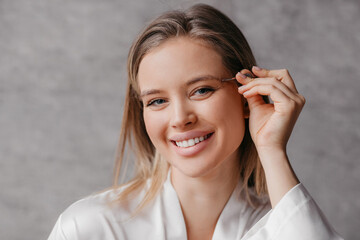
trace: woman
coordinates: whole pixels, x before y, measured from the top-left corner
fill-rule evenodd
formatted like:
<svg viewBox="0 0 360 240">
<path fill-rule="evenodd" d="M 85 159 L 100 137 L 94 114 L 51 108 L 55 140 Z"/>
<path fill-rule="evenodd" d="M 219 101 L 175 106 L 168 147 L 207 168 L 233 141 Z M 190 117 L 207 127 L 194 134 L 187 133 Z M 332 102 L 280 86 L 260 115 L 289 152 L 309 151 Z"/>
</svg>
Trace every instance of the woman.
<svg viewBox="0 0 360 240">
<path fill-rule="evenodd" d="M 210 6 L 198 4 L 185 11 L 173 11 L 165 13 L 151 23 L 139 36 L 130 49 L 128 60 L 128 84 L 114 185 L 110 190 L 82 199 L 71 206 L 61 215 L 48 239 L 341 239 L 327 221 L 293 171 L 286 153 L 286 145 L 305 100 L 297 91 L 292 78 L 286 70 L 269 70 L 257 67 L 249 45 L 240 31 L 229 18 Z M 137 161 L 135 178 L 123 186 L 117 185 L 127 145 L 132 148 Z M 274 102 L 269 103 L 267 96 Z"/>
</svg>

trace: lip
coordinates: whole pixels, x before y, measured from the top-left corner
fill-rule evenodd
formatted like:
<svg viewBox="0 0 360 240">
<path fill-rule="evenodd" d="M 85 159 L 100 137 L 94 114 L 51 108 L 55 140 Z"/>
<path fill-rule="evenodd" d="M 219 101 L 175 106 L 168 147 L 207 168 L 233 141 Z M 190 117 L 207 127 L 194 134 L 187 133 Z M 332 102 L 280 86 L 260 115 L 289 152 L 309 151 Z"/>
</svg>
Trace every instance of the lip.
<svg viewBox="0 0 360 240">
<path fill-rule="evenodd" d="M 171 141 L 176 142 L 192 139 L 195 139 L 193 138 L 204 136 L 214 132 L 215 131 L 191 131 L 183 133 L 174 135 L 168 139 Z"/>
<path fill-rule="evenodd" d="M 196 155 L 202 151 L 207 147 L 207 145 L 211 143 L 211 142 L 214 138 L 215 132 L 207 132 L 208 134 L 211 133 L 213 134 L 206 139 L 198 143 L 193 146 L 184 148 L 182 147 L 178 147 L 172 139 L 170 144 L 174 151 L 179 155 L 183 157 L 191 157 Z M 190 137 L 190 135 L 186 135 L 186 138 L 181 138 L 179 137 L 177 141 L 185 140 L 201 136 L 205 136 L 203 135 L 195 135 L 194 137 Z M 180 135 L 178 136 L 182 136 L 184 135 Z M 205 135 L 207 135 L 206 134 L 204 131 Z"/>
</svg>

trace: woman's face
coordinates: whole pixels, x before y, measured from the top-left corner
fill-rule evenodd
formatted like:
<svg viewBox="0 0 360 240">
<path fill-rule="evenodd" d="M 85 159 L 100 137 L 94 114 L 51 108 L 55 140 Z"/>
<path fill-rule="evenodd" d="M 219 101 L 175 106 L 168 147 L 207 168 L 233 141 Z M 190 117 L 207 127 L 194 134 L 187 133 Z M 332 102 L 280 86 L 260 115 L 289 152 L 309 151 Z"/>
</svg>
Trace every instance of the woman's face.
<svg viewBox="0 0 360 240">
<path fill-rule="evenodd" d="M 219 79 L 231 77 L 222 63 L 221 56 L 214 50 L 203 42 L 185 37 L 178 37 L 166 41 L 146 54 L 140 64 L 138 78 L 141 97 L 144 108 L 144 119 L 147 132 L 153 144 L 163 157 L 175 168 L 187 176 L 196 177 L 204 176 L 227 165 L 237 163 L 237 150 L 242 141 L 244 134 L 244 117 L 243 98 L 237 91 L 236 83 L 230 82 L 222 83 Z"/>
</svg>

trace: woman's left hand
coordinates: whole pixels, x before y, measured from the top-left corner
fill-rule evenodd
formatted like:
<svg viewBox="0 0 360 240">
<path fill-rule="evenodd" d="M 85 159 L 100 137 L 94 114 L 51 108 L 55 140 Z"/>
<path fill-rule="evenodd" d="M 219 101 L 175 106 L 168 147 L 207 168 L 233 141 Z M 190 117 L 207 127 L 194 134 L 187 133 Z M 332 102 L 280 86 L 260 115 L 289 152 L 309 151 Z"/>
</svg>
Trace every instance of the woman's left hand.
<svg viewBox="0 0 360 240">
<path fill-rule="evenodd" d="M 251 72 L 256 78 L 244 77 L 244 74 L 249 75 L 250 71 L 245 69 L 236 75 L 236 79 L 242 84 L 238 91 L 247 99 L 250 111 L 249 122 L 250 133 L 258 151 L 275 150 L 286 150 L 286 145 L 290 136 L 296 121 L 305 103 L 305 98 L 298 93 L 293 80 L 287 70 L 268 70 L 263 68 L 253 67 Z M 272 99 L 273 103 L 265 103 L 261 95 L 267 95 Z"/>
</svg>

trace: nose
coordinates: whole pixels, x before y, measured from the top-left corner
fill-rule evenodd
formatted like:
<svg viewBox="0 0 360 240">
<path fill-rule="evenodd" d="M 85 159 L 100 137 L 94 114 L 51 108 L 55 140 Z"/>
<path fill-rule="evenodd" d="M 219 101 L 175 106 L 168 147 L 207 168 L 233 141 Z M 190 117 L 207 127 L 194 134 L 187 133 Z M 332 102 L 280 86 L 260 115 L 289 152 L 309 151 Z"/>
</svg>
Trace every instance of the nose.
<svg viewBox="0 0 360 240">
<path fill-rule="evenodd" d="M 185 101 L 175 101 L 177 102 L 173 102 L 171 114 L 172 114 L 171 119 L 171 123 L 170 123 L 173 128 L 182 129 L 186 128 L 194 124 L 197 120 L 197 118 L 195 112 L 190 103 L 189 103 Z"/>
</svg>

